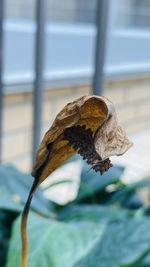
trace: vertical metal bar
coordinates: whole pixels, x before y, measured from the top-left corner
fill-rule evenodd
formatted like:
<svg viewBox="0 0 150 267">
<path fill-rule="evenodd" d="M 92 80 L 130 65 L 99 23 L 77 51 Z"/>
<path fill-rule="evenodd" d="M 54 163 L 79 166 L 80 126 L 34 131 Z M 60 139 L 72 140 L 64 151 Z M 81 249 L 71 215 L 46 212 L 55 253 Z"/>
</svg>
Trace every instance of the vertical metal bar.
<svg viewBox="0 0 150 267">
<path fill-rule="evenodd" d="M 33 165 L 34 163 L 35 157 L 37 149 L 39 145 L 41 137 L 42 121 L 42 104 L 43 100 L 44 84 L 43 69 L 44 71 L 44 54 L 45 48 L 44 50 L 45 42 L 45 15 L 46 11 L 45 0 L 37 0 L 36 3 L 36 20 L 37 28 L 35 44 L 35 73 L 34 94 L 34 107 L 33 138 Z"/>
<path fill-rule="evenodd" d="M 109 0 L 97 0 L 97 14 L 96 19 L 97 35 L 96 39 L 95 56 L 95 60 L 93 84 L 93 94 L 98 95 L 102 95 L 103 88 L 104 74 L 104 65 L 105 55 L 106 45 L 107 31 L 108 17 L 109 11 L 108 13 L 109 7 Z"/>
<path fill-rule="evenodd" d="M 3 111 L 3 83 L 2 79 L 3 69 L 3 28 L 4 12 L 4 0 L 0 0 L 0 163 L 2 159 L 2 119 L 3 115 L 2 117 Z"/>
</svg>

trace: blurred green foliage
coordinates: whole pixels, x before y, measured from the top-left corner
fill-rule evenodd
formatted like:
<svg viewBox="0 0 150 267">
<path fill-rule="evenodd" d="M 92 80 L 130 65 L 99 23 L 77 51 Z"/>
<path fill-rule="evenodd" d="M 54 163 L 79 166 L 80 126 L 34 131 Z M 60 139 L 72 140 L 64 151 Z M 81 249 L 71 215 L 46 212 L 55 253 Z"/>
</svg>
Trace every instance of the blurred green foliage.
<svg viewBox="0 0 150 267">
<path fill-rule="evenodd" d="M 146 267 L 150 266 L 150 228 L 149 207 L 145 206 L 138 189 L 150 187 L 150 180 L 146 179 L 139 182 L 128 185 L 122 182 L 120 178 L 124 171 L 123 167 L 116 166 L 112 168 L 106 173 L 102 175 L 93 171 L 88 172 L 89 167 L 85 162 L 82 169 L 80 186 L 77 198 L 71 203 L 61 206 L 48 200 L 44 197 L 44 190 L 40 188 L 35 195 L 31 207 L 28 225 L 29 241 L 29 267 L 94 267 Z M 15 168 L 11 166 L 0 166 L 0 267 L 20 267 L 21 246 L 20 233 L 20 214 L 22 210 L 33 181 L 31 176 L 20 172 Z M 64 184 L 68 181 L 64 179 Z M 59 185 L 55 182 L 55 186 Z"/>
</svg>

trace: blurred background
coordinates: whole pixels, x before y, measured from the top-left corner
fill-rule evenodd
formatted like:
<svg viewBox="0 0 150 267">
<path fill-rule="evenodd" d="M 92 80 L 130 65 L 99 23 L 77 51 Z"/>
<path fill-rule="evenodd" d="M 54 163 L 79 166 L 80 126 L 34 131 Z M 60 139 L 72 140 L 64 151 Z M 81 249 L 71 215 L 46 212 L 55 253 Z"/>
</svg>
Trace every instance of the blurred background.
<svg viewBox="0 0 150 267">
<path fill-rule="evenodd" d="M 0 89 L 1 106 L 0 110 L 1 162 L 6 163 L 11 162 L 19 168 L 26 171 L 31 170 L 35 152 L 44 133 L 51 124 L 55 116 L 66 103 L 78 97 L 88 94 L 102 94 L 112 100 L 116 107 L 120 123 L 126 130 L 128 134 L 136 133 L 150 126 L 150 54 L 149 50 L 150 44 L 150 0 L 115 0 L 107 1 L 104 5 L 95 0 L 68 0 L 64 1 L 56 0 L 45 0 L 38 4 L 37 0 L 2 0 L 1 5 L 1 22 L 3 30 L 0 37 L 1 47 Z M 102 13 L 102 17 L 98 16 L 98 11 Z"/>
<path fill-rule="evenodd" d="M 50 176 L 34 197 L 30 211 L 31 219 L 29 223 L 30 249 L 30 267 L 44 266 L 59 267 L 65 266 L 76 267 L 100 267 L 118 267 L 123 266 L 150 267 L 150 207 L 149 203 L 150 197 L 150 166 L 149 162 L 150 140 L 150 0 L 4 0 L 0 0 L 0 170 L 0 267 L 19 267 L 21 251 L 20 238 L 20 223 L 15 220 L 20 215 L 25 203 L 32 184 L 32 178 L 30 174 L 35 158 L 35 154 L 45 132 L 51 125 L 56 115 L 65 104 L 81 96 L 90 94 L 103 95 L 109 98 L 115 105 L 120 125 L 123 126 L 134 145 L 123 157 L 115 157 L 111 160 L 115 166 L 102 176 L 94 171 L 89 172 L 89 166 L 79 157 L 72 159 Z M 80 261 L 79 265 L 73 264 Z"/>
</svg>

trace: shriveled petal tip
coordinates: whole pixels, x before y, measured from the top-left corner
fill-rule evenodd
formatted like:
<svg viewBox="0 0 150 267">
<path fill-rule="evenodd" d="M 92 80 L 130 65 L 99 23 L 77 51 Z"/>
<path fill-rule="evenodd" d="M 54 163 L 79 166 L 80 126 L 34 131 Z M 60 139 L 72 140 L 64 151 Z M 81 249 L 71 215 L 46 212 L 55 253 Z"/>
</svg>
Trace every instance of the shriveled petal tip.
<svg viewBox="0 0 150 267">
<path fill-rule="evenodd" d="M 94 138 L 95 140 L 94 145 L 95 143 L 95 149 L 96 151 L 102 159 L 103 160 L 104 160 L 112 156 L 120 156 L 124 154 L 133 144 L 128 138 L 124 130 L 119 126 L 117 120 L 117 116 L 114 107 L 111 102 L 109 117 L 97 131 Z"/>
</svg>

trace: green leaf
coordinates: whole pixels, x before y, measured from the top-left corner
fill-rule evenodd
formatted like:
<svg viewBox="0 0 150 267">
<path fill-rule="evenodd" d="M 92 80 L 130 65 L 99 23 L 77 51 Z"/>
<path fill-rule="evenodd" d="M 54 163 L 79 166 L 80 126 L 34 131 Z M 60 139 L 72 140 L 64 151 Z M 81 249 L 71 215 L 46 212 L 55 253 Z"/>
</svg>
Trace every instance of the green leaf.
<svg viewBox="0 0 150 267">
<path fill-rule="evenodd" d="M 69 267 L 73 267 L 76 262 L 85 257 L 89 252 L 102 237 L 104 230 L 104 225 L 93 225 L 89 224 L 79 225 L 71 225 L 40 217 L 32 213 L 29 218 L 28 228 L 29 238 L 29 267 L 63 267 L 61 266 Z M 8 257 L 7 267 L 20 267 L 21 244 L 20 243 L 20 220 L 17 220 L 14 226 Z"/>
<path fill-rule="evenodd" d="M 63 209 L 59 212 L 59 218 L 60 220 L 69 221 L 89 221 L 99 223 L 103 221 L 106 222 L 113 222 L 121 220 L 124 220 L 125 218 L 129 218 L 133 216 L 134 214 L 133 212 L 121 209 L 114 208 L 106 206 L 94 205 L 71 205 Z"/>
<path fill-rule="evenodd" d="M 150 249 L 150 220 L 146 217 L 133 218 L 132 213 L 107 207 L 101 207 L 93 205 L 92 207 L 83 205 L 84 206 L 71 206 L 62 210 L 60 215 L 61 219 L 69 220 L 69 224 L 43 218 L 32 213 L 30 217 L 28 225 L 29 239 L 29 267 L 63 267 L 61 266 L 70 267 L 137 267 L 146 267 L 146 265 L 139 265 L 147 263 L 145 258 Z M 21 247 L 19 238 L 20 226 L 20 220 L 17 220 L 14 227 L 8 257 L 7 267 L 20 267 L 20 247 Z"/>
<path fill-rule="evenodd" d="M 106 173 L 105 173 L 102 175 L 99 174 L 101 173 L 96 173 L 96 172 L 91 170 L 89 173 L 89 166 L 85 163 L 84 162 L 81 178 L 81 183 L 78 195 L 76 202 L 80 202 L 84 200 L 83 199 L 91 197 L 91 199 L 94 195 L 95 194 L 99 193 L 105 190 L 105 189 L 108 185 L 117 183 L 119 180 L 124 170 L 124 168 L 122 167 L 116 166 L 112 168 Z"/>
<path fill-rule="evenodd" d="M 44 190 L 45 190 L 49 189 L 58 185 L 64 184 L 68 183 L 66 184 L 71 183 L 73 183 L 73 181 L 69 179 L 65 179 L 67 180 L 62 180 L 54 182 L 48 185 L 44 186 Z"/>
<path fill-rule="evenodd" d="M 3 267 L 5 266 L 8 247 L 10 235 L 11 235 L 11 227 L 13 222 L 16 217 L 16 214 L 13 213 L 8 211 L 4 211 L 0 210 L 0 266 Z"/>
<path fill-rule="evenodd" d="M 139 264 L 136 264 L 138 265 L 134 267 L 149 267 L 150 265 L 150 250 L 148 254 L 147 252 L 147 254 L 144 258 L 144 259 L 141 260 Z"/>
<path fill-rule="evenodd" d="M 0 190 L 0 209 L 3 210 L 7 210 L 15 212 L 19 212 L 18 213 L 22 211 L 23 207 L 21 204 L 20 197 L 16 194 L 10 194 L 10 192 L 8 192 L 8 191 L 5 187 L 1 187 Z"/>
<path fill-rule="evenodd" d="M 88 256 L 83 259 L 74 266 L 75 267 L 116 267 L 139 267 L 137 264 L 142 257 L 150 248 L 150 230 L 149 232 L 150 224 L 150 220 L 143 218 L 135 218 L 133 219 L 127 219 L 121 222 L 117 223 L 113 223 L 107 227 L 102 239 L 99 241 L 88 255 Z"/>
<path fill-rule="evenodd" d="M 120 202 L 125 200 L 126 198 L 131 196 L 136 190 L 141 189 L 146 187 L 150 187 L 150 179 L 144 179 L 144 180 L 137 182 L 126 185 L 121 188 L 113 194 L 111 198 L 108 202 L 108 204 L 112 204 L 116 202 Z"/>
<path fill-rule="evenodd" d="M 7 165 L 5 166 L 1 165 L 3 166 L 0 166 L 0 187 L 2 187 L 2 189 L 0 192 L 0 207 L 1 209 L 14 210 L 20 212 L 23 208 L 26 201 L 33 182 L 33 178 L 31 175 L 22 173 L 23 172 L 18 171 L 15 167 Z M 36 192 L 31 205 L 31 208 L 37 212 L 45 215 L 48 216 L 50 215 L 50 212 L 53 207 L 52 203 L 45 198 L 43 194 L 43 190 L 39 188 L 37 192 Z"/>
</svg>

